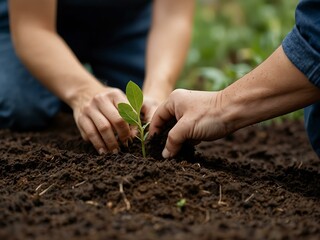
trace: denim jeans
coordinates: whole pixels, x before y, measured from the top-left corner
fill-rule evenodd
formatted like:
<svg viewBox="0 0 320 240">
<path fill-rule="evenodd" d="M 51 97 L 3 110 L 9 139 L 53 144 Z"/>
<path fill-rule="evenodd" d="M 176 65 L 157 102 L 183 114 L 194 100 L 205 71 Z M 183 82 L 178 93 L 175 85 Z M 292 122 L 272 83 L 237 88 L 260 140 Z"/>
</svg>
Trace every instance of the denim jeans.
<svg viewBox="0 0 320 240">
<path fill-rule="evenodd" d="M 320 135 L 319 131 L 320 119 L 320 102 L 315 103 L 309 106 L 304 109 L 305 127 L 307 131 L 310 142 L 313 148 L 319 157 L 320 157 Z"/>
<path fill-rule="evenodd" d="M 307 76 L 311 83 L 320 88 L 320 40 L 319 42 L 320 34 L 320 0 L 300 0 L 296 10 L 296 25 L 283 41 L 282 46 L 287 56 L 298 69 Z M 320 103 L 317 102 L 304 109 L 305 125 L 311 145 L 320 158 Z"/>
<path fill-rule="evenodd" d="M 62 5 L 58 0 L 57 23 L 58 33 L 66 42 L 81 62 L 90 64 L 94 75 L 107 85 L 124 90 L 127 82 L 131 80 L 141 86 L 145 75 L 145 58 L 146 42 L 151 20 L 151 2 L 146 2 L 129 7 L 93 6 Z M 19 130 L 28 130 L 45 128 L 61 108 L 62 102 L 39 83 L 24 66 L 15 53 L 10 34 L 7 0 L 0 0 L 0 128 L 9 128 Z"/>
</svg>

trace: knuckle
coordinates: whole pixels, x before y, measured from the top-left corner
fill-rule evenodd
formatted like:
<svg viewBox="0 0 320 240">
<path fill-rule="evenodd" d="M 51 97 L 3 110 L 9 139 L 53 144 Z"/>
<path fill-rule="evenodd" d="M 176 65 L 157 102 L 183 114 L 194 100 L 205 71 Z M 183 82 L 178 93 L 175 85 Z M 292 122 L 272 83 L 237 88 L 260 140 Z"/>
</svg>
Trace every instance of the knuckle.
<svg viewBox="0 0 320 240">
<path fill-rule="evenodd" d="M 183 89 L 175 89 L 170 95 L 171 97 L 175 97 L 183 95 L 183 93 L 186 91 Z"/>
<path fill-rule="evenodd" d="M 123 91 L 117 88 L 114 88 L 111 92 L 111 94 L 119 95 L 123 95 Z"/>
<path fill-rule="evenodd" d="M 120 97 L 124 97 L 124 92 L 123 94 L 122 90 L 118 89 L 114 89 L 110 91 L 109 94 L 110 98 L 114 99 L 118 99 Z"/>
<path fill-rule="evenodd" d="M 98 128 L 100 133 L 105 133 L 109 131 L 111 127 L 109 124 L 105 123 L 103 124 L 101 124 Z"/>
<path fill-rule="evenodd" d="M 97 94 L 93 97 L 92 102 L 96 104 L 102 102 L 104 98 L 104 94 L 102 93 L 98 93 L 100 94 Z"/>
<path fill-rule="evenodd" d="M 180 124 L 181 128 L 182 126 L 184 130 L 187 130 L 193 128 L 196 122 L 194 119 L 190 119 L 184 118 L 186 119 L 181 119 L 180 122 L 179 126 Z"/>
<path fill-rule="evenodd" d="M 91 130 L 90 130 L 86 132 L 86 137 L 91 140 L 92 140 L 96 138 L 96 132 Z"/>
<path fill-rule="evenodd" d="M 121 129 L 125 129 L 127 127 L 127 123 L 121 118 L 119 117 L 114 120 L 114 124 L 117 128 Z"/>
<path fill-rule="evenodd" d="M 83 108 L 83 114 L 79 117 L 82 118 L 82 121 L 84 117 L 85 119 L 85 115 L 90 115 L 91 109 L 92 109 L 90 105 L 85 105 Z"/>
</svg>

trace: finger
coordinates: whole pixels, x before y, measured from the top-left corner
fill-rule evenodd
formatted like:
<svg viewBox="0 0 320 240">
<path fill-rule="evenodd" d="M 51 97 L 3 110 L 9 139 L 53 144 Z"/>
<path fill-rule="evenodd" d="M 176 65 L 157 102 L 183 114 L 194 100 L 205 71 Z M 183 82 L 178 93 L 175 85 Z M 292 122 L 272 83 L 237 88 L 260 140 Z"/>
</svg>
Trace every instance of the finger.
<svg viewBox="0 0 320 240">
<path fill-rule="evenodd" d="M 136 126 L 132 126 L 130 130 L 130 137 L 131 139 L 135 138 L 138 134 L 139 132 Z"/>
<path fill-rule="evenodd" d="M 150 122 L 153 116 L 157 109 L 157 107 L 153 105 L 151 106 L 147 105 L 149 106 L 144 105 L 141 111 L 142 111 L 144 117 L 144 121 L 146 122 Z"/>
<path fill-rule="evenodd" d="M 174 156 L 178 153 L 182 146 L 182 145 L 188 138 L 189 133 L 191 129 L 190 130 L 190 126 L 192 126 L 182 119 L 180 119 L 173 128 L 169 131 L 168 136 L 165 147 L 161 155 L 165 158 L 170 158 Z"/>
<path fill-rule="evenodd" d="M 107 147 L 108 151 L 115 153 L 118 153 L 119 146 L 116 138 L 114 134 L 112 126 L 108 119 L 99 111 L 92 111 L 91 115 L 90 116 L 95 126 L 104 142 L 104 143 Z"/>
<path fill-rule="evenodd" d="M 167 122 L 173 118 L 175 118 L 175 115 L 173 107 L 170 101 L 166 101 L 160 105 L 154 114 L 151 121 L 149 128 L 149 132 L 150 136 L 154 135 L 155 133 L 159 133 L 162 128 L 165 124 Z"/>
<path fill-rule="evenodd" d="M 118 111 L 117 107 L 110 103 L 105 103 L 107 104 L 99 105 L 99 109 L 102 113 L 108 120 L 111 125 L 115 130 L 117 134 L 120 141 L 126 146 L 128 145 L 128 140 L 131 136 L 130 128 L 128 123 L 121 117 Z"/>
<path fill-rule="evenodd" d="M 89 140 L 85 133 L 80 124 L 76 121 L 77 128 L 78 128 L 82 138 L 83 138 L 84 141 L 89 141 Z"/>
<path fill-rule="evenodd" d="M 99 153 L 99 154 L 103 154 L 107 153 L 107 147 L 104 142 L 99 133 L 93 122 L 89 118 L 85 117 L 87 118 L 82 118 L 80 122 L 79 120 L 79 129 L 84 140 L 88 140 L 92 143 L 95 148 Z"/>
</svg>

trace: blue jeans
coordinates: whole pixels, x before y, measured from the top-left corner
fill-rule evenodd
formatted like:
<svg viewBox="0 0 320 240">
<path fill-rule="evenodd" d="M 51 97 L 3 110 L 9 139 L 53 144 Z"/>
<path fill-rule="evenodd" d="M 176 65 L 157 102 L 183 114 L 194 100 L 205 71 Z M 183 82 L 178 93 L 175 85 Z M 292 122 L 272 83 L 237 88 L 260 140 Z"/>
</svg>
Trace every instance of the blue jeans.
<svg viewBox="0 0 320 240">
<path fill-rule="evenodd" d="M 132 80 L 141 86 L 145 75 L 145 56 L 146 42 L 151 20 L 151 4 L 150 2 L 126 8 L 72 6 L 64 6 L 58 3 L 57 24 L 58 32 L 73 51 L 81 62 L 89 63 L 96 78 L 110 86 L 124 90 L 128 81 Z M 9 30 L 7 0 L 0 0 L 0 128 L 9 128 L 19 130 L 31 130 L 45 128 L 50 121 L 60 110 L 62 104 L 60 100 L 41 85 L 39 81 L 35 79 L 23 65 L 15 53 Z"/>
<path fill-rule="evenodd" d="M 284 50 L 287 56 L 294 65 L 303 73 L 307 76 L 311 83 L 320 88 L 320 43 L 319 39 L 320 33 L 320 17 L 319 13 L 320 9 L 320 1 L 314 0 L 300 0 L 296 10 L 296 25 L 291 32 L 287 35 L 282 44 Z M 305 118 L 305 126 L 312 146 L 320 158 L 320 101 L 306 108 L 304 112 Z"/>
<path fill-rule="evenodd" d="M 310 142 L 314 150 L 320 158 L 320 134 L 319 130 L 320 118 L 320 102 L 316 103 L 311 105 L 304 109 L 305 127 L 307 131 Z"/>
</svg>

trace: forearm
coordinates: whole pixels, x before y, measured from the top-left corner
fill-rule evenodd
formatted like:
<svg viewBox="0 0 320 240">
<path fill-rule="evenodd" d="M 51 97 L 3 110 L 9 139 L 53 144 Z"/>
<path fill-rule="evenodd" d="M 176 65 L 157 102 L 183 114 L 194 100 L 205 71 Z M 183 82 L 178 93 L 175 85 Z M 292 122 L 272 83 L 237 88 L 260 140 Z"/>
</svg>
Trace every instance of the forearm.
<svg viewBox="0 0 320 240">
<path fill-rule="evenodd" d="M 147 47 L 146 74 L 145 82 L 143 88 L 144 95 L 152 96 L 161 101 L 166 99 L 173 89 L 175 85 L 185 61 L 190 42 L 192 29 L 193 9 L 194 2 L 188 1 L 186 8 L 178 11 L 174 9 L 179 6 L 171 6 L 180 4 L 181 9 L 181 3 L 174 3 L 170 2 L 170 11 L 160 6 L 155 6 L 154 14 L 151 31 L 149 37 Z M 155 4 L 161 4 L 165 5 L 165 3 L 160 1 L 155 1 Z"/>
<path fill-rule="evenodd" d="M 320 99 L 320 90 L 316 87 L 292 64 L 283 51 L 282 47 L 279 47 L 267 60 L 251 72 L 220 92 L 220 104 L 223 114 L 224 122 L 228 123 L 226 127 L 230 133 L 243 127 L 287 113 L 307 106 Z"/>
<path fill-rule="evenodd" d="M 79 92 L 87 91 L 88 86 L 93 84 L 99 84 L 91 74 L 87 72 L 70 49 L 59 36 L 59 35 L 46 29 L 35 27 L 26 27 L 23 31 L 21 30 L 14 37 L 16 50 L 19 56 L 30 71 L 42 84 L 64 101 L 71 106 L 73 105 Z"/>
</svg>

